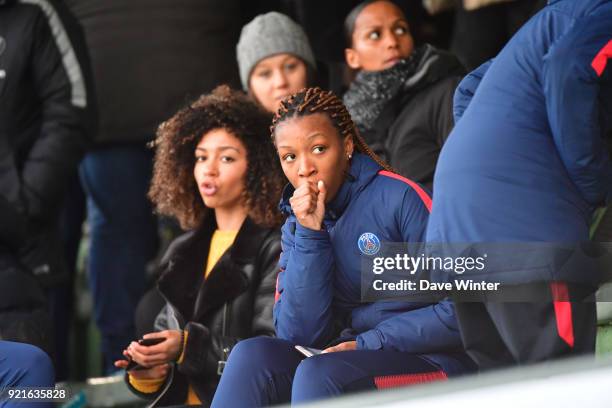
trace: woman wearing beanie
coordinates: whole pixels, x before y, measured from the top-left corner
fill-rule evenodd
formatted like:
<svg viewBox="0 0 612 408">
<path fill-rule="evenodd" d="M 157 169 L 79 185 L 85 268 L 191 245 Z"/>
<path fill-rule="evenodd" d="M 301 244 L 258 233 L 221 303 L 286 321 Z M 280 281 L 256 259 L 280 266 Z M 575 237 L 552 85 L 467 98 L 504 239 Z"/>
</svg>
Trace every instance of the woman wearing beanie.
<svg viewBox="0 0 612 408">
<path fill-rule="evenodd" d="M 307 37 L 302 27 L 287 16 L 277 12 L 271 12 L 257 16 L 243 28 L 237 47 L 237 57 L 243 89 L 247 92 L 268 112 L 273 113 L 278 109 L 281 100 L 307 86 L 313 81 L 316 70 L 315 59 Z"/>
<path fill-rule="evenodd" d="M 344 101 L 365 141 L 384 159 L 402 175 L 431 188 L 435 167 L 441 147 L 453 127 L 452 104 L 454 91 L 464 72 L 463 67 L 453 55 L 440 51 L 429 45 L 415 48 L 405 16 L 400 8 L 389 0 L 368 0 L 355 7 L 345 19 L 345 33 L 348 47 L 345 51 L 346 63 L 359 73 L 344 96 Z"/>
</svg>

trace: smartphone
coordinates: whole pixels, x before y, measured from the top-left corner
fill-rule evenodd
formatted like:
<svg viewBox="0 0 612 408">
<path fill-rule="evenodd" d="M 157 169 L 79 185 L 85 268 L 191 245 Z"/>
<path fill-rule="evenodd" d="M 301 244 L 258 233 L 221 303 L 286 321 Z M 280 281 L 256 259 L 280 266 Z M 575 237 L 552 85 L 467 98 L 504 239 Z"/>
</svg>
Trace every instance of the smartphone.
<svg viewBox="0 0 612 408">
<path fill-rule="evenodd" d="M 166 338 L 150 338 L 148 339 L 142 339 L 138 340 L 138 343 L 143 346 L 149 347 L 160 343 L 166 340 Z M 129 361 L 127 368 L 126 366 L 126 371 L 139 370 L 147 369 L 146 368 L 140 365 L 130 358 L 128 361 Z"/>
<path fill-rule="evenodd" d="M 295 349 L 302 354 L 307 357 L 310 357 L 316 355 L 321 354 L 323 350 L 308 347 L 296 345 Z"/>
<path fill-rule="evenodd" d="M 166 340 L 166 338 L 149 338 L 147 339 L 142 339 L 138 340 L 138 343 L 143 346 L 152 346 L 160 343 Z"/>
<path fill-rule="evenodd" d="M 127 360 L 129 361 L 128 366 L 124 369 L 127 371 L 134 371 L 143 370 L 146 368 L 142 366 L 141 366 L 133 360 L 131 359 Z"/>
</svg>

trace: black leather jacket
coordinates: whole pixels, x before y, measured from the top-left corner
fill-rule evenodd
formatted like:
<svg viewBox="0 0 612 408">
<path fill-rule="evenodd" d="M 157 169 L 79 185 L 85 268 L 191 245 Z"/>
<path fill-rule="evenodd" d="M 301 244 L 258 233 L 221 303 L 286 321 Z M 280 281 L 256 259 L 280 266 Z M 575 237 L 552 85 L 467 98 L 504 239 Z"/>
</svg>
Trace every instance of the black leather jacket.
<svg viewBox="0 0 612 408">
<path fill-rule="evenodd" d="M 213 216 L 207 218 L 201 227 L 178 238 L 173 242 L 161 262 L 162 274 L 158 282 L 158 289 L 168 303 L 156 320 L 156 330 L 184 328 L 188 333 L 182 364 L 174 364 L 164 384 L 157 393 L 143 394 L 130 387 L 137 394 L 145 398 L 154 398 L 153 406 L 182 404 L 186 401 L 188 385 L 192 385 L 199 398 L 205 404 L 211 400 L 219 380 L 219 368 L 227 358 L 230 351 L 239 340 L 260 335 L 273 336 L 274 332 L 272 314 L 279 256 L 281 251 L 280 230 L 260 227 L 247 217 L 240 229 L 232 246 L 224 253 L 206 279 L 202 280 L 209 251 L 210 241 L 216 226 Z"/>
</svg>

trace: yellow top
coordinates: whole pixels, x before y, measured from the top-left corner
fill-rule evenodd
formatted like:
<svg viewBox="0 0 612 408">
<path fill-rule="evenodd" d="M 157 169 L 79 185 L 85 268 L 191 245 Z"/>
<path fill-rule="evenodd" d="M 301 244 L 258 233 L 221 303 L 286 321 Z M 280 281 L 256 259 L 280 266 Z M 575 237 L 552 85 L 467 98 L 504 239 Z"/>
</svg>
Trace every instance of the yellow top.
<svg viewBox="0 0 612 408">
<path fill-rule="evenodd" d="M 165 378 L 147 379 L 138 379 L 134 377 L 131 373 L 128 373 L 129 383 L 136 389 L 141 392 L 146 393 L 153 393 L 157 391 L 161 387 L 165 380 Z"/>
<path fill-rule="evenodd" d="M 212 237 L 206 266 L 204 274 L 205 280 L 219 259 L 233 243 L 238 231 L 225 231 L 215 230 Z M 128 373 L 129 381 L 132 386 L 137 390 L 144 393 L 152 393 L 157 392 L 164 382 L 166 378 L 152 379 L 137 379 Z M 188 391 L 188 396 L 185 405 L 200 405 L 201 403 L 190 384 Z M 182 363 L 184 358 L 185 350 L 187 344 L 188 332 L 185 330 L 183 351 L 177 361 L 178 365 Z"/>
<path fill-rule="evenodd" d="M 205 271 L 205 278 L 207 278 L 210 273 L 217 262 L 226 251 L 230 247 L 234 241 L 238 231 L 225 231 L 215 230 L 212 237 Z"/>
</svg>

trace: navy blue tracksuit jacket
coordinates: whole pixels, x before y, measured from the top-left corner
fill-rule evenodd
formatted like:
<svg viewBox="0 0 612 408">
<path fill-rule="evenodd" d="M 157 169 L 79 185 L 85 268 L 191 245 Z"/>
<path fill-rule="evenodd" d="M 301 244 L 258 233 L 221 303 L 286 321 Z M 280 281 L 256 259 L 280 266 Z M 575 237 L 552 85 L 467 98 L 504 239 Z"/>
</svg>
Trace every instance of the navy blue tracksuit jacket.
<svg viewBox="0 0 612 408">
<path fill-rule="evenodd" d="M 302 345 L 322 348 L 337 336 L 340 329 L 350 328 L 356 334 L 358 349 L 403 351 L 421 355 L 447 372 L 461 370 L 456 359 L 448 358 L 443 353 L 463 350 L 452 303 L 446 301 L 438 303 L 390 302 L 360 303 L 361 257 L 358 241 L 365 232 L 376 235 L 380 242 L 421 242 L 426 227 L 431 200 L 425 191 L 418 185 L 393 173 L 382 171 L 379 165 L 365 155 L 354 154 L 349 175 L 334 199 L 327 205 L 323 231 L 314 231 L 300 225 L 291 211 L 289 200 L 294 190 L 290 185 L 284 192 L 280 208 L 290 215 L 282 229 L 282 250 L 277 287 L 277 299 L 274 310 L 274 321 L 278 337 Z"/>
<path fill-rule="evenodd" d="M 441 152 L 434 180 L 435 197 L 427 231 L 427 242 L 461 243 L 514 242 L 575 243 L 588 241 L 592 210 L 612 198 L 612 166 L 604 139 L 612 134 L 612 63 L 608 60 L 612 53 L 612 0 L 555 0 L 533 17 L 510 41 L 494 60 L 486 63 L 463 79 L 456 92 L 454 109 L 456 124 Z M 537 271 L 517 270 L 504 274 L 504 282 L 521 283 L 536 279 L 572 279 L 579 269 L 566 276 L 556 276 L 556 271 L 547 271 L 541 276 L 531 276 Z"/>
</svg>

